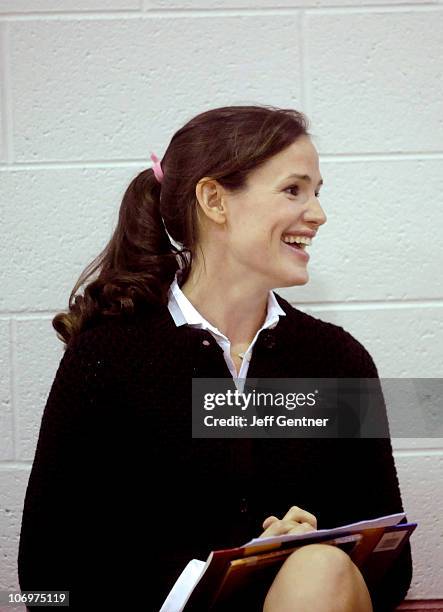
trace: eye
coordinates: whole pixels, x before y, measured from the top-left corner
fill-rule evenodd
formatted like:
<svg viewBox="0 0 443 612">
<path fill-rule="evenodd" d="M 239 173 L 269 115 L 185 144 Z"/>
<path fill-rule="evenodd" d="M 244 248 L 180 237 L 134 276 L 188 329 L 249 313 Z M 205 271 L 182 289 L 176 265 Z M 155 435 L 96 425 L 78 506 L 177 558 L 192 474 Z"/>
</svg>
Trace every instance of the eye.
<svg viewBox="0 0 443 612">
<path fill-rule="evenodd" d="M 299 187 L 298 185 L 294 185 L 285 189 L 285 191 L 291 191 L 295 189 L 297 190 L 297 193 L 293 194 L 294 196 L 298 194 Z M 316 191 L 315 194 L 315 195 L 318 199 L 320 195 L 320 191 Z"/>
<path fill-rule="evenodd" d="M 299 189 L 298 185 L 295 185 L 291 186 L 285 189 L 285 191 L 291 191 L 295 189 Z M 297 195 L 298 194 L 293 194 L 293 195 Z M 296 192 L 298 193 L 298 191 Z"/>
</svg>

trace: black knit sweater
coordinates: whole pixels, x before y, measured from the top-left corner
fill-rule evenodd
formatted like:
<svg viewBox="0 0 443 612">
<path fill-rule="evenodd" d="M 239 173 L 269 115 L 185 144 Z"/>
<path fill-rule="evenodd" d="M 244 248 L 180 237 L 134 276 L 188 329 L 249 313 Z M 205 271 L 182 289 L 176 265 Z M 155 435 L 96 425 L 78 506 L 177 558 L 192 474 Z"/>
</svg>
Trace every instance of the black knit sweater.
<svg viewBox="0 0 443 612">
<path fill-rule="evenodd" d="M 193 439 L 191 435 L 191 390 L 193 377 L 231 378 L 221 349 L 208 331 L 176 326 L 166 306 L 148 307 L 129 317 L 105 317 L 77 337 L 63 355 L 44 410 L 37 447 L 25 499 L 18 559 L 19 579 L 21 590 L 70 590 L 71 610 L 105 609 L 112 604 L 123 610 L 158 610 L 180 572 L 191 558 L 206 559 L 211 550 L 239 545 L 262 533 L 262 521 L 270 514 L 282 517 L 294 504 L 316 515 L 319 530 L 403 511 L 390 439 Z M 290 378 L 378 377 L 377 369 L 367 350 L 344 329 L 303 313 L 275 294 L 286 314 L 273 330 L 262 330 L 254 347 L 247 377 Z M 383 582 L 370 590 L 376 612 L 392 610 L 406 595 L 413 574 L 409 542 Z"/>
</svg>

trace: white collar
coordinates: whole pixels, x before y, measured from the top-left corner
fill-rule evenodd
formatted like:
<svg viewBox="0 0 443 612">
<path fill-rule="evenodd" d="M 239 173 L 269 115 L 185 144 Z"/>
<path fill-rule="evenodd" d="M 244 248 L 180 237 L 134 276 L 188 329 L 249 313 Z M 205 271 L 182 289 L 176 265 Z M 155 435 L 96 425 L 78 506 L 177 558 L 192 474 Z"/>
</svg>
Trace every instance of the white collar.
<svg viewBox="0 0 443 612">
<path fill-rule="evenodd" d="M 170 287 L 168 295 L 168 308 L 177 326 L 187 324 L 202 329 L 207 329 L 223 339 L 228 340 L 221 332 L 204 318 L 191 303 L 182 291 L 178 283 L 178 278 L 181 271 L 178 270 Z M 269 291 L 267 306 L 267 315 L 265 321 L 257 334 L 263 329 L 275 327 L 278 322 L 280 315 L 285 316 L 286 314 L 279 304 L 273 292 Z"/>
</svg>

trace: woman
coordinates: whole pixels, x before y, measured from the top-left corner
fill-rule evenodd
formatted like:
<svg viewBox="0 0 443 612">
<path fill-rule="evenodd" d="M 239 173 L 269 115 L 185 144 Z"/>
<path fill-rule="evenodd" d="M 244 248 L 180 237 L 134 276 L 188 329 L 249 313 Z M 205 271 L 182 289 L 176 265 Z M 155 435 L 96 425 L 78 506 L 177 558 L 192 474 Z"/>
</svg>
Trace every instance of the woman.
<svg viewBox="0 0 443 612">
<path fill-rule="evenodd" d="M 307 250 L 292 243 L 297 236 L 309 244 L 327 219 L 318 201 L 322 178 L 305 117 L 297 111 L 264 106 L 236 106 L 209 110 L 192 119 L 174 135 L 161 162 L 153 155 L 154 167 L 140 172 L 125 192 L 114 236 L 99 257 L 85 270 L 71 293 L 68 313 L 57 314 L 52 323 L 66 347 L 46 405 L 25 501 L 19 552 L 19 576 L 22 590 L 69 590 L 71 609 L 103 609 L 113 604 L 128 610 L 158 610 L 185 565 L 192 558 L 206 559 L 211 550 L 242 544 L 253 537 L 310 531 L 403 511 L 390 439 L 199 439 L 190 437 L 192 378 L 323 378 L 378 377 L 377 370 L 367 350 L 345 330 L 297 310 L 271 289 L 308 283 Z M 369 584 L 344 552 L 327 545 L 310 545 L 292 554 L 275 576 L 232 598 L 230 610 L 293 610 L 391 611 L 406 595 L 413 572 L 409 544 L 377 587 Z M 98 269 L 97 279 L 89 281 L 82 296 L 74 296 L 78 288 Z"/>
</svg>

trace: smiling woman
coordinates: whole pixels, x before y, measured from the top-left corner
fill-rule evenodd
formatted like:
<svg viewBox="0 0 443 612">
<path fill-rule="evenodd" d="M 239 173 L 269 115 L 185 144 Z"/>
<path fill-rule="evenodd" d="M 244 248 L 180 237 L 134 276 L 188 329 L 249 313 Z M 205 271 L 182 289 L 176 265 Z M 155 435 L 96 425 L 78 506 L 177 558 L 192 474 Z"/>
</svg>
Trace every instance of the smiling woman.
<svg viewBox="0 0 443 612">
<path fill-rule="evenodd" d="M 161 161 L 153 154 L 154 165 L 138 174 L 128 186 L 121 204 L 117 226 L 107 246 L 83 272 L 70 295 L 68 311 L 57 314 L 52 325 L 67 346 L 46 403 L 24 505 L 18 564 L 21 590 L 69 590 L 70 610 L 118 608 L 124 610 L 159 610 L 181 572 L 191 559 L 206 559 L 211 550 L 238 546 L 255 537 L 325 528 L 403 511 L 390 439 L 310 439 L 195 438 L 191 437 L 193 378 L 226 379 L 241 391 L 246 378 L 377 378 L 377 369 L 367 350 L 344 329 L 301 312 L 273 290 L 308 283 L 308 251 L 327 218 L 319 202 L 321 178 L 318 153 L 311 140 L 306 117 L 298 111 L 267 106 L 231 106 L 209 110 L 196 116 L 174 134 Z M 307 546 L 276 572 L 237 591 L 219 609 L 275 612 L 285 609 L 388 612 L 405 597 L 413 573 L 409 542 L 381 580 L 375 583 L 363 576 L 345 552 L 326 545 Z M 177 600 L 166 610 L 179 612 L 181 605 Z"/>
<path fill-rule="evenodd" d="M 224 300 L 234 312 L 222 326 L 231 328 L 238 316 L 245 320 L 241 334 L 249 344 L 252 331 L 257 328 L 257 318 L 262 318 L 269 289 L 306 283 L 308 279 L 306 264 L 309 258 L 306 249 L 286 245 L 297 237 L 314 238 L 318 228 L 327 220 L 318 200 L 318 187 L 324 182 L 320 175 L 318 154 L 309 136 L 307 117 L 294 110 L 260 106 L 235 106 L 209 110 L 193 118 L 174 135 L 162 160 L 154 165 L 160 172 L 147 169 L 140 173 L 127 188 L 120 211 L 118 226 L 107 246 L 82 274 L 71 293 L 68 313 L 61 313 L 54 318 L 54 327 L 66 343 L 100 314 L 131 313 L 147 304 L 167 304 L 170 285 L 179 268 L 182 292 L 190 299 L 202 269 L 206 265 L 205 278 L 212 286 L 203 285 L 206 298 L 210 293 L 213 303 L 226 296 L 226 284 L 234 301 Z M 98 278 L 87 285 L 83 296 L 75 296 L 77 290 L 99 269 Z M 249 306 L 255 302 L 253 321 L 249 307 L 247 314 L 235 307 L 240 302 Z M 230 283 L 221 280 L 222 273 Z"/>
</svg>

